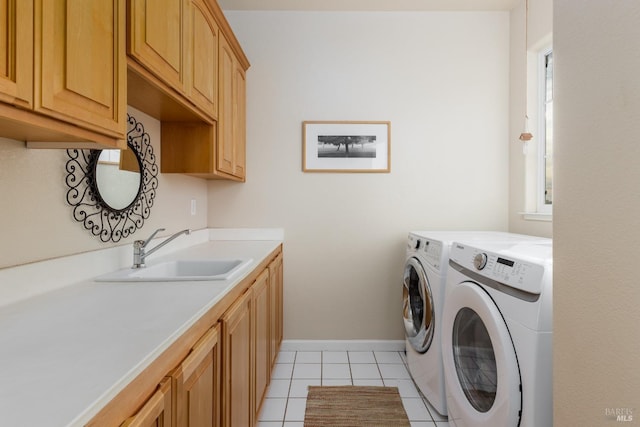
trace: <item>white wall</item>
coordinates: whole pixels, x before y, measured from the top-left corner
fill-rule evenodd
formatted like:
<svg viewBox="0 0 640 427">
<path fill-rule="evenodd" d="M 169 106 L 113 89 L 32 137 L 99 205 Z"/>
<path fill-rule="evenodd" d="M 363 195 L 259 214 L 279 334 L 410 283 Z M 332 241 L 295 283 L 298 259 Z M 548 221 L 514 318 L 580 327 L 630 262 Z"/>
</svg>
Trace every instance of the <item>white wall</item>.
<svg viewBox="0 0 640 427">
<path fill-rule="evenodd" d="M 25 148 L 24 142 L 0 138 L 0 191 L 2 207 L 0 211 L 0 234 L 2 242 L 0 246 L 0 268 L 12 266 L 114 246 L 114 244 L 103 243 L 72 218 L 72 208 L 66 202 L 67 187 L 65 183 L 66 173 L 65 167 L 68 157 L 65 150 L 37 150 Z M 162 234 L 167 235 L 172 231 L 187 228 L 198 229 L 207 227 L 207 181 L 180 175 L 160 175 L 156 200 L 148 220 L 133 236 L 118 244 L 131 243 L 134 239 L 145 238 L 156 228 L 164 227 L 168 230 Z M 134 109 L 130 108 L 130 112 L 142 123 L 149 134 L 156 154 L 160 156 L 160 122 Z M 195 216 L 190 216 L 190 201 L 193 197 L 197 202 L 200 212 Z"/>
<path fill-rule="evenodd" d="M 640 140 L 640 3 L 628 0 L 575 2 L 556 0 L 554 4 L 555 165 L 554 252 L 554 424 L 558 426 L 601 426 L 616 425 L 615 408 L 634 418 L 628 425 L 637 425 L 640 418 L 640 378 L 638 367 L 640 344 L 638 329 L 640 322 L 640 287 L 638 283 L 637 261 L 640 256 Z"/>
<path fill-rule="evenodd" d="M 505 12 L 459 13 L 445 12 L 226 12 L 227 16 L 252 65 L 247 74 L 247 183 L 210 182 L 209 186 L 209 226 L 276 226 L 285 228 L 285 337 L 289 339 L 402 339 L 400 287 L 407 231 L 414 229 L 508 229 L 508 202 L 509 14 Z M 301 127 L 304 120 L 391 120 L 391 174 L 317 174 L 301 172 Z"/>
<path fill-rule="evenodd" d="M 510 165 L 509 212 L 509 231 L 517 233 L 548 237 L 552 237 L 552 225 L 551 221 L 528 220 L 523 217 L 522 212 L 536 212 L 536 196 L 538 175 L 537 154 L 540 143 L 540 132 L 535 126 L 538 120 L 537 51 L 551 44 L 553 19 L 552 12 L 553 0 L 541 0 L 529 1 L 529 10 L 527 36 L 528 57 L 525 61 L 525 1 L 521 0 L 510 14 L 510 100 L 509 161 Z M 523 155 L 523 144 L 518 138 L 524 128 L 525 106 L 525 94 L 528 107 L 527 112 L 529 117 L 530 130 L 535 137 L 527 145 L 527 153 Z"/>
</svg>

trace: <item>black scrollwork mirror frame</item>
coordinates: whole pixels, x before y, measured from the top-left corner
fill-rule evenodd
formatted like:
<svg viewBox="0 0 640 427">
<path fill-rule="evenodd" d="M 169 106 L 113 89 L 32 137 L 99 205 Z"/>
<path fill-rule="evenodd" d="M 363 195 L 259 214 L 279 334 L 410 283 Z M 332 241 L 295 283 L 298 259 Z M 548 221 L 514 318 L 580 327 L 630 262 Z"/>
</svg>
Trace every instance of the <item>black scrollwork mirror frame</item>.
<svg viewBox="0 0 640 427">
<path fill-rule="evenodd" d="M 69 158 L 66 164 L 66 183 L 69 188 L 66 197 L 68 204 L 73 207 L 73 218 L 81 224 L 94 235 L 99 237 L 103 242 L 117 242 L 130 236 L 143 226 L 145 220 L 149 218 L 158 186 L 158 175 L 159 171 L 149 135 L 145 131 L 143 125 L 131 115 L 127 115 L 128 130 L 127 135 L 127 144 L 138 160 L 140 168 L 140 184 L 136 197 L 127 207 L 120 209 L 113 208 L 101 198 L 96 178 L 96 170 L 101 150 L 84 150 L 72 149 L 66 150 Z"/>
</svg>

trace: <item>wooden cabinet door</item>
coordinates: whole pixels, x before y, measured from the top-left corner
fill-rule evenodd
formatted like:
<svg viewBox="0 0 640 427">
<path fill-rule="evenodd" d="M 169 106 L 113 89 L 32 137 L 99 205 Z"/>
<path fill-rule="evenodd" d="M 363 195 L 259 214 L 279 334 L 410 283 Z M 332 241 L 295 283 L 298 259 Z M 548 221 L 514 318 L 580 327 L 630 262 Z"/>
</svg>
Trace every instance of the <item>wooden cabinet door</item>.
<svg viewBox="0 0 640 427">
<path fill-rule="evenodd" d="M 270 338 L 270 361 L 272 367 L 275 364 L 282 340 L 283 330 L 283 306 L 282 302 L 283 284 L 283 257 L 280 253 L 273 262 L 269 266 L 270 284 L 270 329 L 271 333 Z"/>
<path fill-rule="evenodd" d="M 218 27 L 211 13 L 203 0 L 191 0 L 189 35 L 188 39 L 190 44 L 188 60 L 189 68 L 189 81 L 187 93 L 193 103 L 200 108 L 208 115 L 213 118 L 217 118 L 218 92 L 217 74 L 219 33 Z"/>
<path fill-rule="evenodd" d="M 216 166 L 219 171 L 234 175 L 233 107 L 234 109 L 233 100 L 234 54 L 224 36 L 221 36 L 219 47 L 219 110 L 217 151 Z"/>
<path fill-rule="evenodd" d="M 0 101 L 31 109 L 33 96 L 33 2 L 20 0 L 0 0 L 0 40 L 0 89 Z"/>
<path fill-rule="evenodd" d="M 175 406 L 174 417 L 174 425 L 184 427 L 219 427 L 221 422 L 220 413 L 220 358 L 219 325 L 211 329 L 197 342 L 189 355 L 171 375 L 173 386 Z"/>
<path fill-rule="evenodd" d="M 188 0 L 129 0 L 128 31 L 128 40 L 127 53 L 165 83 L 181 92 L 184 91 L 185 68 L 186 60 L 185 30 L 187 21 Z"/>
<path fill-rule="evenodd" d="M 161 383 L 155 392 L 151 397 L 136 414 L 124 422 L 120 427 L 172 427 L 172 406 L 171 401 L 172 397 L 171 388 L 171 379 L 167 377 Z"/>
<path fill-rule="evenodd" d="M 35 66 L 36 96 L 34 102 L 36 111 L 89 129 L 124 138 L 126 127 L 126 65 L 125 42 L 125 0 L 98 1 L 35 0 L 35 30 L 38 49 Z"/>
<path fill-rule="evenodd" d="M 241 178 L 245 178 L 245 166 L 246 162 L 245 158 L 246 142 L 246 81 L 245 72 L 238 63 L 235 63 L 234 74 L 234 85 L 233 98 L 234 102 L 233 119 L 233 124 L 234 134 L 233 138 L 234 148 L 234 175 Z"/>
<path fill-rule="evenodd" d="M 255 350 L 255 404 L 254 413 L 257 418 L 261 403 L 270 380 L 271 365 L 270 360 L 270 304 L 269 281 L 269 274 L 266 269 L 257 279 L 252 287 L 253 293 L 253 327 L 254 331 L 253 338 L 253 343 Z"/>
<path fill-rule="evenodd" d="M 222 316 L 223 356 L 223 427 L 253 426 L 253 416 L 252 411 L 253 407 L 252 394 L 253 360 L 251 340 L 251 311 L 252 293 L 250 289 L 234 303 L 234 305 Z"/>
<path fill-rule="evenodd" d="M 284 255 L 280 254 L 278 264 L 278 307 L 276 315 L 277 315 L 278 326 L 277 331 L 277 340 L 278 352 L 283 340 L 284 320 L 283 316 L 284 298 L 284 267 L 283 256 Z"/>
<path fill-rule="evenodd" d="M 225 37 L 221 34 L 219 49 L 219 110 L 217 160 L 217 169 L 221 171 L 242 179 L 245 179 L 245 122 L 246 88 L 245 73 L 236 59 L 234 54 Z"/>
</svg>

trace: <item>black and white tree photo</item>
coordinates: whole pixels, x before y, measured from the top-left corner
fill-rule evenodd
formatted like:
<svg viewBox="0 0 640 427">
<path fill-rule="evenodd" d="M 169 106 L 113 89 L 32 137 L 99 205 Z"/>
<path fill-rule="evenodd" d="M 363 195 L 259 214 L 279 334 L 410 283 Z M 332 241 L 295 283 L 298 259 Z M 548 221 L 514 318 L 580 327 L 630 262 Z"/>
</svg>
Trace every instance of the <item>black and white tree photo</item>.
<svg viewBox="0 0 640 427">
<path fill-rule="evenodd" d="M 366 135 L 353 135 L 349 136 L 329 135 L 318 135 L 317 153 L 319 158 L 376 158 L 376 136 Z"/>
</svg>

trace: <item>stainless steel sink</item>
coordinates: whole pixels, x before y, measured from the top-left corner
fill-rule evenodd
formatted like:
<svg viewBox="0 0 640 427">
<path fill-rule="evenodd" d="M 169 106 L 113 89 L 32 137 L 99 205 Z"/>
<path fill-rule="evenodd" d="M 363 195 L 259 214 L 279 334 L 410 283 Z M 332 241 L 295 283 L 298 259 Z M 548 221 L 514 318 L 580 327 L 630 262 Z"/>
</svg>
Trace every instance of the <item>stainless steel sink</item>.
<svg viewBox="0 0 640 427">
<path fill-rule="evenodd" d="M 253 259 L 245 258 L 231 258 L 227 259 L 189 260 L 167 261 L 141 268 L 132 268 L 120 270 L 97 277 L 95 280 L 99 282 L 138 282 L 161 281 L 197 281 L 220 280 L 227 280 L 239 273 L 251 263 Z"/>
</svg>

